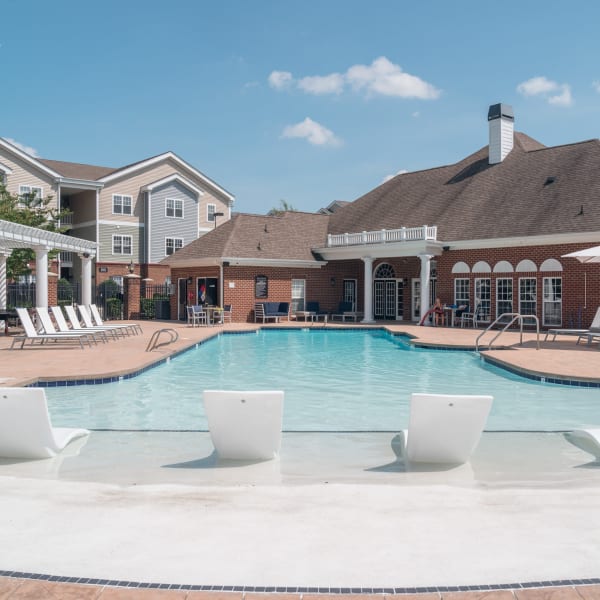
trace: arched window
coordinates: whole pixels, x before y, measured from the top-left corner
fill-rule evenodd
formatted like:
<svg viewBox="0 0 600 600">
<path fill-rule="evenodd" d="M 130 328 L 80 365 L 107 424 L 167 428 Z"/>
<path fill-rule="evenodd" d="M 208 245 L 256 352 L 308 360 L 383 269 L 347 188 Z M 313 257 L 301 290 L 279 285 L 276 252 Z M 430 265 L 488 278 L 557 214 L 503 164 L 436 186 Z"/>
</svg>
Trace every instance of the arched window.
<svg viewBox="0 0 600 600">
<path fill-rule="evenodd" d="M 494 265 L 493 272 L 496 273 L 511 273 L 515 270 L 514 269 L 511 263 L 507 261 L 503 260 L 498 262 Z"/>
<path fill-rule="evenodd" d="M 489 264 L 487 262 L 483 261 L 478 261 L 473 267 L 472 272 L 475 273 L 489 273 L 491 272 L 491 268 Z"/>
<path fill-rule="evenodd" d="M 395 279 L 395 272 L 392 266 L 386 263 L 381 263 L 377 268 L 375 272 L 374 279 Z"/>
<path fill-rule="evenodd" d="M 465 274 L 470 272 L 470 270 L 469 265 L 464 262 L 460 261 L 456 263 L 455 263 L 452 269 L 452 273 L 455 274 Z"/>
<path fill-rule="evenodd" d="M 536 272 L 537 268 L 534 262 L 528 259 L 524 259 L 518 263 L 516 268 L 516 272 Z"/>
<path fill-rule="evenodd" d="M 563 269 L 561 264 L 558 260 L 554 259 L 546 259 L 540 267 L 540 271 L 544 271 L 561 272 Z"/>
</svg>

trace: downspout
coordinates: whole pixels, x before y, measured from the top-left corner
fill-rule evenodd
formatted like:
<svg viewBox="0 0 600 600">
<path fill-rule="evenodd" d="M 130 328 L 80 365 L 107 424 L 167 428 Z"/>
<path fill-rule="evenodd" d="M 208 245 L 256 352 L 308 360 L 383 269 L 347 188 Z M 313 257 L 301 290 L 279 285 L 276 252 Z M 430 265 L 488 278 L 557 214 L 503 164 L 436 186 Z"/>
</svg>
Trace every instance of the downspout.
<svg viewBox="0 0 600 600">
<path fill-rule="evenodd" d="M 219 305 L 224 308 L 224 273 L 223 262 L 221 261 L 219 265 L 220 271 L 220 300 Z"/>
</svg>

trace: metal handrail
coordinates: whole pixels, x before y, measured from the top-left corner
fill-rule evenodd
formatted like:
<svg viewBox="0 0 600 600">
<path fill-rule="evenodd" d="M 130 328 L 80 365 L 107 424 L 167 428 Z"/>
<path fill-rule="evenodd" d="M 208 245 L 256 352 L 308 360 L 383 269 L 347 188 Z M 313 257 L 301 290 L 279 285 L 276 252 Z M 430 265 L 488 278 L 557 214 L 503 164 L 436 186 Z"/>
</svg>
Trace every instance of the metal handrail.
<svg viewBox="0 0 600 600">
<path fill-rule="evenodd" d="M 523 320 L 528 319 L 532 320 L 536 323 L 537 350 L 540 350 L 539 331 L 539 321 L 536 315 L 523 315 L 519 313 L 503 313 L 496 318 L 476 339 L 476 352 L 479 352 L 479 341 L 488 331 L 502 319 L 506 317 L 511 317 L 511 319 L 491 340 L 488 345 L 488 350 L 491 350 L 491 347 L 495 340 L 499 338 L 501 334 L 505 332 L 515 321 L 519 321 L 520 331 L 520 340 L 519 344 L 523 346 Z"/>
<path fill-rule="evenodd" d="M 163 346 L 168 345 L 177 341 L 179 337 L 178 333 L 174 329 L 170 328 L 164 328 L 155 331 L 152 336 L 146 348 L 146 352 L 149 352 L 159 347 Z M 160 337 L 161 333 L 168 333 L 171 339 L 159 343 L 158 341 Z"/>
</svg>

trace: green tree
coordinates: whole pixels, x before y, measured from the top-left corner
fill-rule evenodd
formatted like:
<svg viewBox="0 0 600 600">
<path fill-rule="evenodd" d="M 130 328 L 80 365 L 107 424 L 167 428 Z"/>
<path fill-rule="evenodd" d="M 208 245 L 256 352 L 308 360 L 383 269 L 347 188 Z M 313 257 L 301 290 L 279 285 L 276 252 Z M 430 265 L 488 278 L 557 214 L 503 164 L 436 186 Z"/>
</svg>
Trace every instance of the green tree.
<svg viewBox="0 0 600 600">
<path fill-rule="evenodd" d="M 58 232 L 63 231 L 58 225 L 58 210 L 52 207 L 52 195 L 45 198 L 39 198 L 36 193 L 23 195 L 10 194 L 4 184 L 0 184 L 0 219 L 46 230 Z M 31 270 L 27 264 L 35 259 L 35 252 L 30 249 L 14 249 L 7 261 L 7 278 L 13 279 L 21 275 L 29 274 Z M 50 255 L 56 255 L 56 251 Z M 62 211 L 63 216 L 66 211 Z"/>
<path fill-rule="evenodd" d="M 269 216 L 278 216 L 286 212 L 297 212 L 297 209 L 285 200 L 281 198 L 279 207 L 274 207 L 269 210 L 267 214 Z"/>
</svg>

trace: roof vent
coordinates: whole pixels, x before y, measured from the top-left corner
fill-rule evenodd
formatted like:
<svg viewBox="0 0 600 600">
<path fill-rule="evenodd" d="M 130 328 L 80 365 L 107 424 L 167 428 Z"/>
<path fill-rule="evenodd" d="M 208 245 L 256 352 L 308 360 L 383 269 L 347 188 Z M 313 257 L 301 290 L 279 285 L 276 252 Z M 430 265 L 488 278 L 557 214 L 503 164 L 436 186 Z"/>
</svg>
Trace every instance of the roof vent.
<svg viewBox="0 0 600 600">
<path fill-rule="evenodd" d="M 500 104 L 491 105 L 488 112 L 489 132 L 489 164 L 496 164 L 502 162 L 512 149 L 514 140 L 514 113 L 512 107 L 507 104 L 500 103 Z"/>
<path fill-rule="evenodd" d="M 556 177 L 552 176 L 549 176 L 545 181 L 544 186 L 547 186 L 552 184 L 556 181 Z"/>
</svg>

